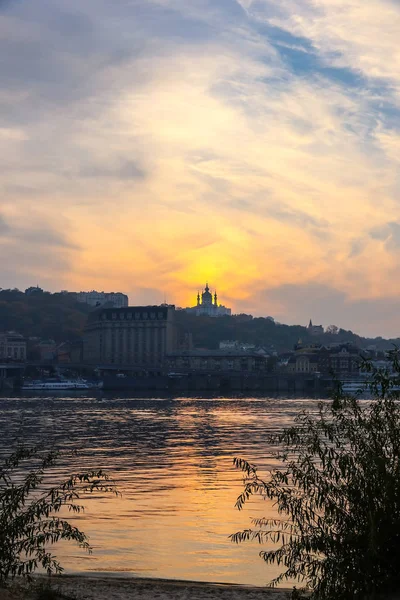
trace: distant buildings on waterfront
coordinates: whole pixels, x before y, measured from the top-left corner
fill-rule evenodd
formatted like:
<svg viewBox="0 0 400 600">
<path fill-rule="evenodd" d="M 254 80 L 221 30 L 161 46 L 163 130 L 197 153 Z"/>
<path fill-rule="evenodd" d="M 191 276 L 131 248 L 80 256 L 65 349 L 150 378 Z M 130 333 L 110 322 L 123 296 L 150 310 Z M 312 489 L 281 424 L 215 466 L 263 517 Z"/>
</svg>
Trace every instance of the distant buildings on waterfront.
<svg viewBox="0 0 400 600">
<path fill-rule="evenodd" d="M 85 303 L 93 307 L 100 307 L 106 304 L 112 307 L 118 308 L 127 307 L 129 303 L 129 299 L 127 295 L 123 293 L 119 292 L 110 292 L 108 293 L 103 291 L 99 292 L 94 290 L 87 292 L 82 292 L 77 293 L 77 302 Z"/>
<path fill-rule="evenodd" d="M 198 292 L 197 297 L 197 302 L 196 306 L 185 308 L 186 312 L 200 316 L 204 315 L 211 317 L 219 317 L 228 315 L 231 315 L 231 309 L 224 306 L 218 303 L 218 299 L 216 290 L 212 295 L 208 283 L 206 283 L 206 287 L 202 293 Z"/>
<path fill-rule="evenodd" d="M 252 353 L 241 350 L 216 350 L 194 349 L 186 352 L 180 351 L 169 353 L 166 358 L 166 362 L 167 370 L 173 373 L 206 372 L 239 372 L 264 373 L 267 367 L 266 356 L 252 352 Z"/>
<path fill-rule="evenodd" d="M 178 334 L 175 322 L 175 307 L 167 305 L 159 306 L 142 306 L 115 308 L 106 308 L 96 311 L 89 315 L 84 334 L 83 353 L 83 359 L 85 363 L 97 365 L 111 365 L 128 366 L 145 369 L 161 369 L 163 365 L 166 354 L 175 351 L 178 346 Z"/>
<path fill-rule="evenodd" d="M 296 346 L 294 351 L 286 361 L 286 365 L 282 364 L 280 367 L 290 373 L 303 374 L 320 373 L 325 374 L 334 373 L 338 376 L 350 376 L 360 372 L 360 359 L 361 353 L 360 348 L 350 343 L 334 344 L 326 346 L 318 344 L 312 345 L 313 344 L 303 345 L 300 341 Z"/>
<path fill-rule="evenodd" d="M 20 334 L 12 331 L 10 332 L 0 333 L 0 362 L 5 361 L 10 361 L 23 362 L 26 360 L 27 350 L 27 346 L 25 338 Z"/>
</svg>

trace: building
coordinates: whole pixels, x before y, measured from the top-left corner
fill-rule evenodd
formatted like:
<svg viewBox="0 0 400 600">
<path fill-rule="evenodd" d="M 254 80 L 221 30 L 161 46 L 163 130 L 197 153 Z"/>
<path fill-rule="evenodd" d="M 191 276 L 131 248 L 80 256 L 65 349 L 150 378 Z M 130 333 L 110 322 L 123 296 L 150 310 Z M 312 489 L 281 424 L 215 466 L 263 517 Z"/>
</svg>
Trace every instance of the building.
<svg viewBox="0 0 400 600">
<path fill-rule="evenodd" d="M 193 350 L 188 352 L 177 352 L 169 353 L 166 358 L 166 367 L 169 373 L 207 372 L 222 372 L 261 373 L 266 371 L 267 363 L 266 357 L 259 354 L 246 352 L 238 350 L 234 351 L 216 350 Z"/>
<path fill-rule="evenodd" d="M 26 342 L 25 338 L 21 335 L 15 332 L 7 332 L 5 333 L 0 333 L 0 361 L 25 362 L 26 360 Z"/>
<path fill-rule="evenodd" d="M 288 359 L 286 370 L 293 373 L 313 373 L 318 372 L 324 374 L 333 374 L 337 376 L 350 376 L 358 374 L 360 370 L 360 365 L 361 353 L 360 349 L 350 343 L 346 343 L 329 346 L 310 345 L 305 346 L 299 341 L 292 356 Z"/>
<path fill-rule="evenodd" d="M 51 339 L 44 339 L 39 342 L 36 347 L 39 355 L 40 361 L 51 361 L 55 360 L 56 356 L 57 349 L 57 345 L 55 341 Z"/>
<path fill-rule="evenodd" d="M 347 376 L 358 375 L 360 371 L 362 353 L 360 349 L 351 343 L 344 343 L 321 348 L 319 352 L 319 370 L 324 373 L 333 373 L 338 376 Z"/>
<path fill-rule="evenodd" d="M 218 303 L 217 293 L 215 290 L 214 295 L 210 292 L 210 290 L 207 282 L 205 289 L 202 293 L 198 292 L 197 297 L 197 302 L 196 306 L 184 309 L 188 312 L 194 314 L 197 316 L 205 315 L 210 317 L 231 316 L 231 309 L 224 306 Z"/>
<path fill-rule="evenodd" d="M 44 290 L 37 285 L 38 286 L 32 286 L 26 289 L 25 291 L 25 295 L 29 296 L 39 294 L 43 294 L 44 292 Z"/>
<path fill-rule="evenodd" d="M 219 342 L 219 349 L 221 350 L 230 351 L 239 349 L 239 342 L 236 340 L 223 340 Z"/>
<path fill-rule="evenodd" d="M 163 364 L 165 355 L 176 350 L 178 346 L 177 329 L 175 325 L 175 307 L 170 305 L 144 306 L 100 309 L 89 315 L 84 334 L 83 357 L 83 362 L 98 365 L 110 365 L 127 366 L 144 369 L 160 368 Z"/>
<path fill-rule="evenodd" d="M 120 292 L 113 292 L 107 293 L 103 291 L 102 292 L 94 291 L 87 292 L 81 292 L 77 293 L 77 301 L 83 303 L 87 304 L 94 307 L 98 307 L 102 306 L 106 304 L 112 307 L 118 308 L 127 307 L 129 303 L 129 300 L 127 295 Z"/>
<path fill-rule="evenodd" d="M 319 372 L 319 357 L 317 353 L 306 353 L 302 352 L 295 355 L 290 358 L 287 363 L 287 371 L 293 373 L 314 373 Z"/>
<path fill-rule="evenodd" d="M 224 340 L 219 342 L 219 350 L 227 350 L 229 351 L 233 350 L 237 350 L 249 352 L 256 352 L 256 345 L 237 341 L 238 340 Z"/>
<path fill-rule="evenodd" d="M 310 334 L 310 335 L 315 336 L 319 335 L 324 334 L 324 329 L 322 325 L 313 325 L 311 318 L 307 329 Z"/>
<path fill-rule="evenodd" d="M 83 362 L 83 344 L 81 340 L 71 342 L 64 342 L 60 344 L 57 348 L 56 353 L 56 361 L 61 364 L 70 363 L 78 364 Z"/>
</svg>

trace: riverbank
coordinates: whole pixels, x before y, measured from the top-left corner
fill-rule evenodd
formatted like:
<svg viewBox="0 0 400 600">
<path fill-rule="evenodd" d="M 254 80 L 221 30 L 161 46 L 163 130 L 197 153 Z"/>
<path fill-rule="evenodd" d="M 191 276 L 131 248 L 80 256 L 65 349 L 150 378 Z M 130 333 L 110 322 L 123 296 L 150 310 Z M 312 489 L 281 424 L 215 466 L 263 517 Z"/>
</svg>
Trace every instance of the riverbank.
<svg viewBox="0 0 400 600">
<path fill-rule="evenodd" d="M 144 579 L 123 577 L 89 576 L 75 576 L 63 575 L 51 578 L 51 587 L 60 594 L 60 600 L 190 600 L 287 600 L 290 596 L 289 590 L 277 590 L 250 586 L 157 579 Z M 34 595 L 15 594 L 6 592 L 4 597 L 0 589 L 0 600 L 34 600 Z M 43 583 L 49 582 L 48 578 L 43 578 Z"/>
<path fill-rule="evenodd" d="M 61 591 L 66 595 L 74 595 L 79 600 L 189 600 L 245 600 L 285 600 L 289 597 L 288 590 L 268 590 L 259 587 L 224 584 L 154 579 L 143 579 L 116 577 L 61 576 L 55 580 Z"/>
</svg>

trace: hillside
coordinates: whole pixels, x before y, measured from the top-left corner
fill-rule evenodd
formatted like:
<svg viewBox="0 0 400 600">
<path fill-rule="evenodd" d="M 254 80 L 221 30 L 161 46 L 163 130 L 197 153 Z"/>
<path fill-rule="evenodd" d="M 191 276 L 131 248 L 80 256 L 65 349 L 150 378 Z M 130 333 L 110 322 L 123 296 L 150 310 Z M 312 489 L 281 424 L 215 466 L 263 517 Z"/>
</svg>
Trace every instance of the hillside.
<svg viewBox="0 0 400 600">
<path fill-rule="evenodd" d="M 373 345 L 379 350 L 389 349 L 395 344 L 400 344 L 400 340 L 387 340 L 380 338 L 371 339 L 359 336 L 350 331 L 339 329 L 336 334 L 327 333 L 317 336 L 311 336 L 307 328 L 299 325 L 290 326 L 276 323 L 268 318 L 254 318 L 249 315 L 236 315 L 229 317 L 212 318 L 204 316 L 199 317 L 177 310 L 176 319 L 181 330 L 191 332 L 194 346 L 213 349 L 218 348 L 220 340 L 238 340 L 239 342 L 253 344 L 281 352 L 291 351 L 300 338 L 304 344 L 313 343 L 330 344 L 336 342 L 350 342 L 362 348 Z M 72 293 L 60 293 L 38 292 L 29 295 L 15 289 L 13 290 L 0 290 L 0 331 L 15 330 L 27 337 L 51 338 L 57 342 L 77 340 L 81 338 L 88 315 L 92 309 L 87 305 L 76 301 L 76 295 Z"/>
<path fill-rule="evenodd" d="M 301 339 L 304 344 L 327 344 L 350 342 L 363 349 L 373 344 L 378 350 L 386 350 L 392 348 L 394 344 L 400 345 L 400 339 L 386 340 L 380 337 L 376 338 L 364 338 L 350 331 L 339 329 L 336 334 L 326 333 L 316 336 L 311 336 L 306 327 L 295 325 L 291 326 L 277 323 L 267 318 L 254 318 L 249 315 L 237 315 L 230 317 L 213 318 L 188 314 L 183 311 L 177 311 L 177 320 L 181 326 L 192 333 L 194 347 L 218 348 L 220 340 L 237 340 L 243 343 L 249 343 L 268 348 L 272 347 L 278 352 L 285 352 L 293 349 L 294 345 Z"/>
<path fill-rule="evenodd" d="M 80 338 L 90 309 L 86 304 L 78 303 L 74 294 L 67 294 L 43 292 L 27 295 L 18 290 L 0 290 L 0 331 L 7 331 L 14 330 L 28 337 L 50 338 L 58 342 L 67 341 L 74 341 Z"/>
</svg>

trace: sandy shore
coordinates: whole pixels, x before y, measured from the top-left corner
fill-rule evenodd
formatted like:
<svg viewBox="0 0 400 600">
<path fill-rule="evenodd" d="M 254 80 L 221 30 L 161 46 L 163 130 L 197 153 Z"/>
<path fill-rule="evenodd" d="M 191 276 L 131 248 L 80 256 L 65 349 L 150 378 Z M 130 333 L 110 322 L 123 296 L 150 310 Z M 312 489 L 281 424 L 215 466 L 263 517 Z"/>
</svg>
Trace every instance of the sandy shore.
<svg viewBox="0 0 400 600">
<path fill-rule="evenodd" d="M 286 600 L 289 596 L 286 590 L 272 590 L 247 586 L 155 579 L 118 578 L 112 577 L 63 576 L 53 580 L 64 594 L 74 596 L 79 600 L 189 600 L 268 600 Z"/>
<path fill-rule="evenodd" d="M 218 600 L 287 600 L 290 595 L 288 590 L 274 590 L 266 588 L 228 584 L 223 584 L 154 579 L 148 579 L 96 576 L 72 576 L 64 575 L 51 578 L 52 587 L 60 592 L 64 597 L 73 600 Z M 16 596 L 6 594 L 3 600 L 18 600 Z M 2 600 L 3 596 L 0 589 L 0 600 Z"/>
</svg>

